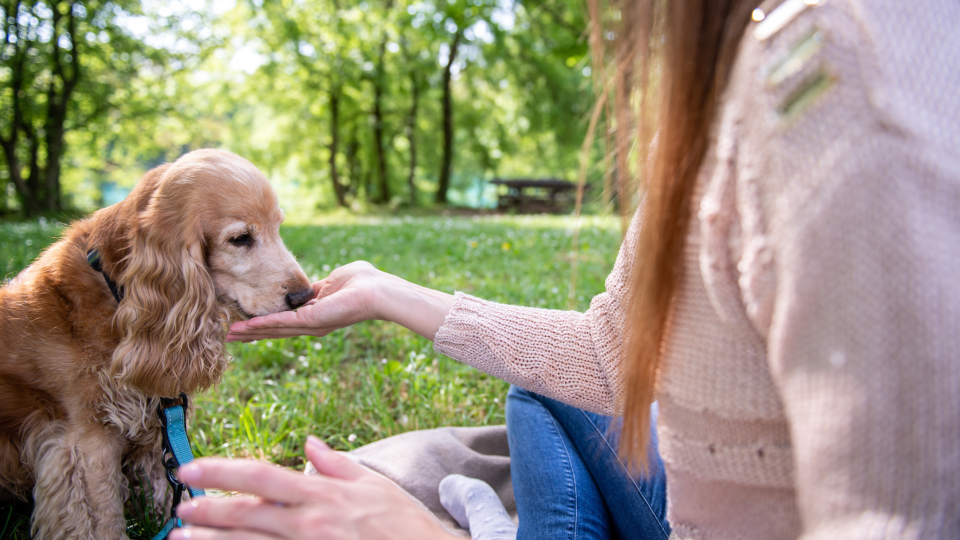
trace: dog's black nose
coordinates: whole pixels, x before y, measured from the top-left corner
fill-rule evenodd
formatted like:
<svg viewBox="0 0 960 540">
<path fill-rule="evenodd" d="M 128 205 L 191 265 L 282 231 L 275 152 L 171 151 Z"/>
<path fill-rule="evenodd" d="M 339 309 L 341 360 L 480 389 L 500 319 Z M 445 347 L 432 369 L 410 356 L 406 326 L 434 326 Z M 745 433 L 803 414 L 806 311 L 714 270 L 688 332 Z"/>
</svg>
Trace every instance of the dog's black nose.
<svg viewBox="0 0 960 540">
<path fill-rule="evenodd" d="M 290 309 L 295 309 L 303 305 L 313 298 L 315 293 L 312 287 L 309 287 L 286 295 L 285 300 Z"/>
</svg>

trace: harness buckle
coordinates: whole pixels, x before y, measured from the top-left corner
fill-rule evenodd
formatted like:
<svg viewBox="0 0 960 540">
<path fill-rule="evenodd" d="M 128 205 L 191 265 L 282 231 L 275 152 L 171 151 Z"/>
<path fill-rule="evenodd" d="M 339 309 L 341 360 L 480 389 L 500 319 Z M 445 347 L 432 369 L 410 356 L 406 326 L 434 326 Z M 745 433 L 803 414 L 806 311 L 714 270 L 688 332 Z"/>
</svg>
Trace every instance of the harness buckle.
<svg viewBox="0 0 960 540">
<path fill-rule="evenodd" d="M 167 421 L 164 413 L 164 409 L 177 405 L 181 405 L 183 408 L 185 416 L 189 404 L 187 395 L 181 392 L 177 398 L 171 398 L 161 397 L 157 407 L 157 413 L 162 427 L 167 428 Z M 164 443 L 169 447 L 169 442 L 167 438 L 166 432 L 164 432 Z"/>
</svg>

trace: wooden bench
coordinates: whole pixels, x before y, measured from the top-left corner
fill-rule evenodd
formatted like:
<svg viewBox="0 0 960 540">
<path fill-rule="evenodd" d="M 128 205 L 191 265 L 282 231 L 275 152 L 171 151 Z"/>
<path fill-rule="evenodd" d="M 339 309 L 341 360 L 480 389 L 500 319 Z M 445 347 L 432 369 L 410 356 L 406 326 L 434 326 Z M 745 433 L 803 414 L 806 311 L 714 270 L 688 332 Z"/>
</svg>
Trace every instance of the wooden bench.
<svg viewBox="0 0 960 540">
<path fill-rule="evenodd" d="M 522 213 L 553 212 L 562 211 L 575 203 L 576 197 L 577 184 L 565 180 L 555 179 L 503 179 L 497 178 L 490 181 L 490 184 L 507 187 L 505 193 L 501 193 L 498 198 L 498 211 L 515 210 Z M 589 188 L 588 184 L 585 189 Z"/>
</svg>

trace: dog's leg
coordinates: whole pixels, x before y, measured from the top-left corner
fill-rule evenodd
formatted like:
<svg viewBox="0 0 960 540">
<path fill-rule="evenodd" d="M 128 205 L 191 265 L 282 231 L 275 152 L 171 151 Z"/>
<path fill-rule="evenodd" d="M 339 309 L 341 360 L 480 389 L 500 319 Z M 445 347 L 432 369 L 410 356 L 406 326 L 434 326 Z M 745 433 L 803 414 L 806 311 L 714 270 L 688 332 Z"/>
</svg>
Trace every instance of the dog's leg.
<svg viewBox="0 0 960 540">
<path fill-rule="evenodd" d="M 120 461 L 123 442 L 110 428 L 88 423 L 80 426 L 66 426 L 50 431 L 50 436 L 40 443 L 32 466 L 36 473 L 36 483 L 34 489 L 35 508 L 32 518 L 32 531 L 34 540 L 127 539 L 123 507 L 126 489 Z"/>
<path fill-rule="evenodd" d="M 124 470 L 132 489 L 131 498 L 137 501 L 130 501 L 136 508 L 136 513 L 153 512 L 162 524 L 170 515 L 170 509 L 172 502 L 172 495 L 161 459 L 161 444 L 162 436 L 158 429 L 149 440 L 135 442 L 134 446 L 124 457 Z M 144 508 L 144 502 L 152 507 Z"/>
</svg>

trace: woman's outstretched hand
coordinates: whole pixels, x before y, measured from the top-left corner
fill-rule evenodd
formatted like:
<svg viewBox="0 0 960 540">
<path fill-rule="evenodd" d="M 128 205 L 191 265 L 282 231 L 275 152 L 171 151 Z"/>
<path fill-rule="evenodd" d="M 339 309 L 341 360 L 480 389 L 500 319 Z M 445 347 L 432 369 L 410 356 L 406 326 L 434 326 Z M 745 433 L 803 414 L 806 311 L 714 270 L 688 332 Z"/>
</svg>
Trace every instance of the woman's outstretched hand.
<svg viewBox="0 0 960 540">
<path fill-rule="evenodd" d="M 169 540 L 259 540 L 356 539 L 454 539 L 430 513 L 417 504 L 395 484 L 332 450 L 318 439 L 309 437 L 305 454 L 320 474 L 308 476 L 260 462 L 214 458 L 199 459 L 179 470 L 178 478 L 192 486 L 241 492 L 254 495 L 222 498 L 204 497 L 179 505 L 177 514 L 190 527 L 173 530 Z"/>
<path fill-rule="evenodd" d="M 357 261 L 336 269 L 325 278 L 313 284 L 316 297 L 296 311 L 281 312 L 234 323 L 226 337 L 227 341 L 250 341 L 269 338 L 280 338 L 304 335 L 323 336 L 333 331 L 364 320 L 381 319 L 396 322 L 432 340 L 453 304 L 453 296 L 413 284 L 390 274 L 380 271 L 367 262 Z"/>
<path fill-rule="evenodd" d="M 325 278 L 313 284 L 315 297 L 297 311 L 285 311 L 234 323 L 227 336 L 227 340 L 249 341 L 267 338 L 279 338 L 303 335 L 323 336 L 334 330 L 365 320 L 377 318 L 376 305 L 380 283 L 386 275 L 367 262 L 358 261 L 336 269 Z"/>
</svg>

